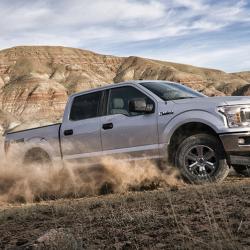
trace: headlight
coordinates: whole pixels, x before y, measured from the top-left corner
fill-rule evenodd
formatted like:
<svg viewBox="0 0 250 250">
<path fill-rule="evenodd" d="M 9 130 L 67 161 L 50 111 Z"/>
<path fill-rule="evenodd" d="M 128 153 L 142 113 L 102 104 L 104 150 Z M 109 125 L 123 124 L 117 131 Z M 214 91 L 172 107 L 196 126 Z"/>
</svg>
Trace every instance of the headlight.
<svg viewBox="0 0 250 250">
<path fill-rule="evenodd" d="M 228 126 L 232 128 L 239 127 L 243 127 L 250 126 L 250 106 L 245 106 L 242 105 L 238 106 L 227 106 L 219 107 L 218 110 L 221 113 L 225 116 L 227 120 Z"/>
</svg>

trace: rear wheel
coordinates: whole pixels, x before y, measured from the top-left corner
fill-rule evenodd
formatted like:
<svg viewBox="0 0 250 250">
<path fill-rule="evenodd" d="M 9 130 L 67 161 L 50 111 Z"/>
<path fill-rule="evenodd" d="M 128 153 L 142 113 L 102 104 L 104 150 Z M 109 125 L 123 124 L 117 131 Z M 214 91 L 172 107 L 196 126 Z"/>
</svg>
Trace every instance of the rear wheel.
<svg viewBox="0 0 250 250">
<path fill-rule="evenodd" d="M 39 148 L 34 148 L 30 150 L 26 153 L 26 154 L 24 158 L 23 163 L 25 165 L 33 165 L 31 164 L 37 165 L 48 166 L 48 167 L 52 165 L 51 159 L 50 158 L 48 154 L 48 153 L 43 150 Z"/>
<path fill-rule="evenodd" d="M 220 182 L 225 179 L 229 172 L 229 167 L 226 162 L 225 154 L 222 146 L 219 140 L 215 136 L 207 134 L 198 134 L 189 137 L 184 140 L 179 146 L 176 153 L 175 162 L 185 180 L 192 183 L 199 184 L 210 182 Z"/>
<path fill-rule="evenodd" d="M 233 167 L 236 172 L 237 173 L 244 176 L 249 177 L 250 177 L 250 166 L 237 165 L 233 165 Z"/>
</svg>

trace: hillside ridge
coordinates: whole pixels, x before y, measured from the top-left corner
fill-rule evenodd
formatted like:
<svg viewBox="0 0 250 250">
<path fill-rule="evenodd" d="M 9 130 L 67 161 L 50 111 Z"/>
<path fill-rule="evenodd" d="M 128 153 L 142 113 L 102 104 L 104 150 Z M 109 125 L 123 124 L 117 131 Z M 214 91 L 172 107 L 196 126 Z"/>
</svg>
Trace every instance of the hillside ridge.
<svg viewBox="0 0 250 250">
<path fill-rule="evenodd" d="M 37 121 L 54 122 L 60 120 L 69 94 L 112 83 L 130 80 L 146 79 L 157 80 L 166 80 L 178 82 L 184 84 L 209 96 L 228 95 L 250 95 L 250 71 L 233 73 L 229 73 L 216 69 L 211 69 L 178 63 L 163 61 L 135 56 L 121 57 L 110 55 L 104 55 L 82 49 L 59 46 L 20 46 L 7 49 L 0 50 L 0 109 L 5 115 L 1 117 L 18 117 L 19 123 L 26 123 L 30 121 L 32 116 L 32 122 Z M 6 119 L 1 120 L 0 125 L 6 127 Z M 8 121 L 13 121 L 13 119 L 7 119 Z"/>
</svg>

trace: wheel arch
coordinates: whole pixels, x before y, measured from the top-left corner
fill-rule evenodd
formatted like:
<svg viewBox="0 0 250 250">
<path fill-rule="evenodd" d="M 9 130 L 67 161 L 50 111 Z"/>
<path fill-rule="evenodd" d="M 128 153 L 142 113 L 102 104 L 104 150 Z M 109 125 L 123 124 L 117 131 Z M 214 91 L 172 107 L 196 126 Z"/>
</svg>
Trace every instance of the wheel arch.
<svg viewBox="0 0 250 250">
<path fill-rule="evenodd" d="M 37 161 L 35 160 L 40 158 L 38 157 L 42 157 L 45 158 L 48 162 L 52 162 L 52 159 L 49 153 L 41 147 L 37 146 L 36 146 L 28 149 L 25 153 L 23 158 L 23 162 L 24 164 L 33 162 Z"/>
<path fill-rule="evenodd" d="M 198 121 L 194 121 L 190 122 L 187 122 L 182 124 L 174 130 L 170 137 L 169 136 L 168 149 L 168 160 L 170 163 L 174 163 L 175 156 L 178 146 L 182 141 L 191 136 L 196 134 L 200 134 L 200 133 L 212 135 L 216 137 L 219 141 L 221 143 L 222 143 L 216 131 L 210 126 L 205 123 Z"/>
<path fill-rule="evenodd" d="M 39 148 L 41 151 L 42 152 L 46 152 L 51 160 L 52 160 L 56 159 L 58 152 L 57 154 L 57 149 L 56 151 L 54 146 L 53 148 L 53 144 L 52 144 L 44 138 L 36 137 L 35 137 L 27 140 L 25 144 L 25 153 L 35 148 Z"/>
</svg>

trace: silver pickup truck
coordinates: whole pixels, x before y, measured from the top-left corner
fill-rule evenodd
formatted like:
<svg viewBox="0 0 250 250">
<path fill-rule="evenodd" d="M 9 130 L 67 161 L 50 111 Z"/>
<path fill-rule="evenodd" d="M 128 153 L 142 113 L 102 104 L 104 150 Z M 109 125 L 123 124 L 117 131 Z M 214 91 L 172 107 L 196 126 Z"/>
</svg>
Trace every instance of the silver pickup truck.
<svg viewBox="0 0 250 250">
<path fill-rule="evenodd" d="M 248 176 L 250 168 L 250 97 L 208 97 L 182 85 L 173 82 L 144 80 L 145 81 L 131 81 L 107 86 L 71 95 L 67 103 L 62 123 L 58 124 L 15 132 L 6 133 L 5 144 L 5 152 L 11 151 L 11 144 L 19 145 L 25 163 L 34 162 L 52 163 L 58 161 L 75 161 L 79 162 L 89 160 L 97 161 L 104 156 L 111 156 L 117 159 L 132 160 L 148 159 L 163 163 L 167 166 L 173 165 L 178 168 L 185 179 L 193 183 L 201 183 L 209 181 L 219 182 L 223 180 L 227 175 L 231 166 L 239 173 Z"/>
</svg>

